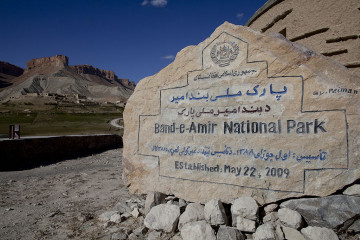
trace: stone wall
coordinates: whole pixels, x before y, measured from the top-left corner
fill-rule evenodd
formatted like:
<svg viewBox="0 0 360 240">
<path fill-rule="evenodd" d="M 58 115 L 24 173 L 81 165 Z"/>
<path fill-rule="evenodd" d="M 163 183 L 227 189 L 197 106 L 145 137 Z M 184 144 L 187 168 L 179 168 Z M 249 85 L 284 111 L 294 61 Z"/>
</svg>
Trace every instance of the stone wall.
<svg viewBox="0 0 360 240">
<path fill-rule="evenodd" d="M 94 135 L 82 136 L 77 136 L 42 137 L 38 138 L 26 138 L 18 140 L 2 140 L 0 146 L 1 157 L 2 161 L 0 163 L 0 171 L 17 170 L 24 169 L 42 164 L 47 164 L 62 160 L 75 158 L 77 157 L 89 155 L 93 153 L 122 147 L 122 137 L 118 135 Z"/>
<path fill-rule="evenodd" d="M 270 0 L 260 8 L 245 25 L 263 33 L 278 32 L 293 42 L 299 43 L 342 64 L 354 72 L 360 75 L 360 36 L 359 38 L 360 27 L 359 22 L 360 4 L 358 0 L 339 1 L 335 0 L 314 1 L 310 0 L 301 1 L 291 0 Z"/>
</svg>

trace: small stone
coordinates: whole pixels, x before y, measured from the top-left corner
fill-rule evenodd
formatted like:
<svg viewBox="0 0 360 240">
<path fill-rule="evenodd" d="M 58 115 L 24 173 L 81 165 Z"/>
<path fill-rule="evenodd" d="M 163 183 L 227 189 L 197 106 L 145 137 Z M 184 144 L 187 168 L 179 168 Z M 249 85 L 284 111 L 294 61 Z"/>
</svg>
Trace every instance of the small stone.
<svg viewBox="0 0 360 240">
<path fill-rule="evenodd" d="M 91 213 L 80 213 L 79 217 L 78 215 L 78 219 L 81 223 L 85 223 L 85 222 L 90 220 L 94 218 L 94 215 Z"/>
<path fill-rule="evenodd" d="M 276 222 L 278 219 L 278 213 L 276 212 L 272 212 L 268 214 L 263 218 L 263 221 L 264 223 L 269 222 Z"/>
<path fill-rule="evenodd" d="M 10 211 L 14 210 L 14 208 L 6 208 L 5 211 Z"/>
<path fill-rule="evenodd" d="M 214 231 L 211 227 L 207 222 L 203 220 L 204 221 L 190 222 L 186 224 L 185 224 L 181 230 L 181 236 L 183 240 L 216 240 L 215 234 Z"/>
<path fill-rule="evenodd" d="M 110 221 L 111 216 L 118 213 L 118 211 L 108 211 L 103 213 L 99 216 L 99 220 L 104 222 L 109 221 Z"/>
<path fill-rule="evenodd" d="M 335 232 L 332 229 L 317 227 L 308 226 L 308 227 L 302 229 L 301 232 L 305 237 L 306 239 L 315 240 L 337 240 L 339 239 Z"/>
<path fill-rule="evenodd" d="M 212 199 L 214 200 L 211 200 L 205 204 L 204 211 L 205 220 L 210 224 L 214 226 L 228 224 L 228 220 L 222 202 L 216 199 Z"/>
<path fill-rule="evenodd" d="M 283 226 L 285 227 L 282 227 L 282 230 L 284 234 L 286 239 L 295 240 L 306 240 L 304 236 L 297 230 L 293 228 L 287 227 Z"/>
<path fill-rule="evenodd" d="M 360 196 L 360 184 L 356 184 L 354 185 L 353 185 L 347 188 L 343 193 L 343 194 L 348 195 L 356 196 Z"/>
<path fill-rule="evenodd" d="M 155 231 L 153 231 L 149 233 L 146 239 L 149 240 L 159 240 L 161 236 L 161 232 Z"/>
<path fill-rule="evenodd" d="M 255 232 L 256 228 L 256 224 L 255 221 L 244 218 L 240 216 L 238 216 L 236 220 L 237 223 L 236 228 L 241 231 L 244 232 L 251 232 L 251 233 Z"/>
<path fill-rule="evenodd" d="M 123 221 L 131 217 L 132 215 L 129 213 L 127 212 L 121 215 L 122 221 Z"/>
<path fill-rule="evenodd" d="M 126 212 L 131 212 L 131 209 L 126 202 L 122 201 L 123 202 L 118 202 L 120 203 L 116 204 L 115 209 L 121 213 L 122 214 Z"/>
<path fill-rule="evenodd" d="M 125 240 L 127 239 L 127 235 L 126 234 L 121 232 L 116 232 L 118 233 L 114 233 L 111 238 L 113 240 Z"/>
<path fill-rule="evenodd" d="M 357 220 L 347 229 L 354 232 L 355 233 L 360 233 L 360 219 Z"/>
<path fill-rule="evenodd" d="M 139 210 L 137 210 L 139 209 L 135 207 L 131 213 L 132 216 L 136 218 L 138 218 L 138 217 L 140 214 Z"/>
<path fill-rule="evenodd" d="M 245 238 L 245 236 L 237 229 L 232 227 L 224 226 L 220 226 L 220 227 L 217 233 L 217 240 L 244 240 Z"/>
<path fill-rule="evenodd" d="M 258 227 L 256 231 L 253 235 L 253 239 L 256 240 L 277 240 L 277 235 L 276 233 L 274 224 L 270 223 L 266 223 Z"/>
<path fill-rule="evenodd" d="M 183 214 L 182 213 L 179 219 L 179 225 L 178 223 L 179 231 L 186 223 L 190 222 L 193 222 L 198 221 L 205 220 L 204 211 L 204 206 L 198 203 L 192 203 L 188 204 Z"/>
<path fill-rule="evenodd" d="M 110 221 L 116 223 L 120 223 L 121 221 L 121 215 L 117 213 L 113 214 L 110 218 Z"/>
<path fill-rule="evenodd" d="M 142 226 L 137 228 L 132 232 L 137 236 L 140 236 L 144 234 L 146 234 L 146 233 L 148 229 L 146 227 Z"/>
<path fill-rule="evenodd" d="M 266 214 L 268 214 L 272 212 L 277 208 L 278 208 L 278 204 L 273 203 L 275 204 L 270 204 L 265 207 L 264 210 Z"/>
<path fill-rule="evenodd" d="M 253 198 L 249 197 L 242 197 L 235 200 L 234 201 L 231 207 L 231 211 L 233 222 L 233 226 L 236 226 L 236 220 L 235 222 L 237 216 L 240 216 L 244 218 L 252 220 L 256 220 L 257 218 L 258 210 L 259 208 L 257 203 Z"/>
<path fill-rule="evenodd" d="M 145 203 L 145 208 L 144 210 L 147 215 L 152 207 L 156 206 L 165 202 L 166 195 L 162 193 L 158 192 L 151 192 L 147 195 Z"/>
<path fill-rule="evenodd" d="M 277 224 L 275 227 L 275 232 L 277 236 L 277 238 L 275 239 L 279 240 L 283 240 L 285 239 L 284 234 L 282 230 L 282 229 L 281 225 Z"/>
<path fill-rule="evenodd" d="M 177 198 L 174 196 L 167 196 L 165 199 L 165 201 L 175 200 Z"/>
<path fill-rule="evenodd" d="M 278 217 L 282 224 L 286 226 L 291 227 L 298 230 L 299 229 L 302 227 L 303 223 L 302 216 L 296 211 L 286 208 L 280 208 L 278 212 Z"/>
<path fill-rule="evenodd" d="M 176 228 L 177 224 L 180 214 L 180 209 L 178 206 L 169 204 L 161 204 L 152 208 L 149 213 L 145 216 L 144 224 L 147 228 L 155 230 L 159 230 L 167 232 L 174 232 Z"/>
<path fill-rule="evenodd" d="M 131 233 L 128 237 L 129 240 L 136 240 L 139 238 L 133 233 Z"/>
<path fill-rule="evenodd" d="M 179 199 L 179 207 L 182 208 L 187 206 L 185 205 L 187 205 L 185 200 L 181 199 Z"/>
</svg>

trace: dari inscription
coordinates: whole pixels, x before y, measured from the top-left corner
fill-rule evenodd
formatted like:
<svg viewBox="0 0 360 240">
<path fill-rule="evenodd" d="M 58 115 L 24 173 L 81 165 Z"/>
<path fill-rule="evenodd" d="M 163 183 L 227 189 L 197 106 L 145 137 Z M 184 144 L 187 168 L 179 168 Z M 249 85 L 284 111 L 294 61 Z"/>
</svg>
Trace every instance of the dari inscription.
<svg viewBox="0 0 360 240">
<path fill-rule="evenodd" d="M 236 36 L 223 32 L 202 50 L 202 70 L 188 71 L 187 76 L 187 85 L 160 90 L 160 111 L 158 115 L 139 115 L 138 154 L 158 158 L 159 164 L 158 175 L 162 178 L 172 178 L 181 181 L 203 182 L 247 188 L 283 192 L 306 193 L 306 171 L 318 171 L 348 168 L 348 137 L 346 112 L 342 109 L 305 111 L 303 107 L 304 89 L 303 75 L 268 77 L 268 65 L 266 61 L 248 61 L 248 43 Z"/>
<path fill-rule="evenodd" d="M 306 48 L 277 37 L 264 35 L 245 27 L 224 23 L 208 39 L 196 46 L 187 47 L 178 53 L 175 61 L 158 73 L 142 80 L 128 101 L 124 113 L 124 125 L 123 176 L 132 193 L 146 193 L 156 191 L 172 194 L 189 201 L 203 203 L 215 198 L 229 203 L 240 196 L 251 196 L 261 204 L 270 203 L 282 199 L 305 196 L 324 196 L 332 194 L 360 179 L 360 116 L 359 77 L 345 68 Z"/>
</svg>

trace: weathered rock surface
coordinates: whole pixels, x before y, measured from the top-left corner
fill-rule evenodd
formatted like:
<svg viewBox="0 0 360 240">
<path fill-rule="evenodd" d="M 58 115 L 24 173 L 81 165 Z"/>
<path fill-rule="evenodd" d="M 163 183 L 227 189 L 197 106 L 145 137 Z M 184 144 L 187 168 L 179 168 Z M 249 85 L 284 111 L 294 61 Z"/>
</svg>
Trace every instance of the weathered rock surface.
<svg viewBox="0 0 360 240">
<path fill-rule="evenodd" d="M 287 208 L 283 208 L 278 210 L 278 217 L 281 223 L 284 225 L 298 230 L 299 229 L 302 227 L 303 223 L 302 216 L 296 211 Z"/>
<path fill-rule="evenodd" d="M 356 196 L 360 196 L 360 184 L 355 184 L 355 185 L 348 187 L 343 193 L 343 194 L 348 195 Z"/>
<path fill-rule="evenodd" d="M 184 225 L 189 222 L 193 222 L 198 221 L 205 220 L 204 211 L 204 206 L 200 205 L 202 204 L 195 203 L 191 203 L 187 205 L 185 210 L 184 213 L 182 213 L 179 219 L 179 223 L 178 227 L 180 231 Z"/>
<path fill-rule="evenodd" d="M 233 226 L 236 226 L 236 222 L 237 216 L 240 216 L 247 219 L 256 220 L 259 208 L 258 204 L 257 203 L 253 198 L 249 197 L 243 197 L 235 199 L 231 207 L 231 210 L 233 222 Z"/>
<path fill-rule="evenodd" d="M 145 203 L 145 214 L 147 214 L 150 210 L 152 207 L 156 206 L 165 202 L 165 199 L 166 195 L 162 193 L 158 192 L 151 192 L 147 195 Z"/>
<path fill-rule="evenodd" d="M 246 232 L 255 232 L 256 228 L 256 222 L 252 220 L 247 219 L 240 216 L 239 215 L 236 219 L 236 228 L 241 231 Z"/>
<path fill-rule="evenodd" d="M 175 61 L 153 76 L 142 79 L 127 103 L 124 114 L 125 130 L 124 134 L 123 177 L 130 185 L 130 191 L 140 193 L 159 191 L 190 201 L 205 203 L 213 198 L 229 203 L 241 196 L 251 196 L 261 205 L 287 198 L 306 196 L 327 196 L 360 179 L 360 144 L 357 138 L 360 133 L 360 96 L 359 92 L 360 78 L 339 64 L 296 43 L 292 43 L 281 37 L 263 35 L 248 28 L 234 25 L 226 22 L 215 30 L 211 36 L 196 46 L 187 47 L 178 53 Z"/>
<path fill-rule="evenodd" d="M 216 237 L 214 231 L 209 224 L 205 221 L 198 221 L 196 222 L 192 222 L 185 224 L 181 230 L 181 236 L 183 240 L 216 240 Z"/>
<path fill-rule="evenodd" d="M 264 216 L 263 220 L 264 224 L 266 222 L 272 221 L 270 222 L 275 222 L 279 219 L 278 217 L 278 213 L 276 212 L 272 212 L 270 213 L 265 216 Z"/>
<path fill-rule="evenodd" d="M 271 204 L 267 205 L 264 209 L 265 213 L 268 214 L 272 212 L 277 208 L 278 208 L 278 204 Z"/>
<path fill-rule="evenodd" d="M 107 222 L 105 221 L 110 221 L 111 217 L 116 214 L 118 214 L 118 211 L 108 211 L 103 213 L 99 216 L 99 220 L 102 221 Z"/>
<path fill-rule="evenodd" d="M 282 230 L 285 236 L 285 239 L 294 240 L 306 240 L 304 236 L 297 230 L 293 228 L 287 227 L 282 227 Z"/>
<path fill-rule="evenodd" d="M 231 227 L 224 226 L 220 226 L 220 227 L 217 233 L 216 238 L 218 240 L 244 240 L 245 238 L 245 237 L 238 229 Z"/>
<path fill-rule="evenodd" d="M 215 199 L 213 199 L 206 203 L 204 209 L 204 213 L 205 219 L 209 224 L 214 225 L 227 225 L 228 223 L 228 221 L 223 204 L 219 200 Z"/>
<path fill-rule="evenodd" d="M 294 210 L 298 212 L 303 216 L 305 220 L 308 225 L 329 228 L 333 229 L 336 231 L 342 231 L 348 228 L 355 220 L 354 218 L 360 214 L 360 197 L 353 196 L 339 195 L 330 196 L 321 198 L 312 198 L 292 200 L 287 201 L 282 203 L 279 207 L 285 208 L 289 208 Z"/>
<path fill-rule="evenodd" d="M 254 240 L 277 240 L 277 233 L 276 235 L 275 225 L 274 225 L 270 223 L 265 223 L 257 228 L 255 233 L 253 235 Z"/>
<path fill-rule="evenodd" d="M 303 228 L 300 232 L 304 235 L 306 239 L 313 240 L 325 240 L 323 239 L 330 240 L 337 240 L 339 239 L 335 232 L 333 230 L 325 228 L 308 226 L 310 227 Z"/>
<path fill-rule="evenodd" d="M 178 206 L 170 204 L 161 204 L 152 208 L 148 214 L 146 216 L 144 220 L 144 225 L 148 228 L 154 230 L 160 230 L 166 232 L 171 232 L 175 231 L 178 221 L 180 214 L 180 210 Z"/>
</svg>

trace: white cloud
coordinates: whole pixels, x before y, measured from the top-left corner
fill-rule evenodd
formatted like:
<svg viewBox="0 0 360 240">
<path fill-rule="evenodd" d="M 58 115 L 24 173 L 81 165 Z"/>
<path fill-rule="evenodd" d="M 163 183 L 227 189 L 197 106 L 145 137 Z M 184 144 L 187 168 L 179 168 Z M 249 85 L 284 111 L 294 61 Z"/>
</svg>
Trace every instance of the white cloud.
<svg viewBox="0 0 360 240">
<path fill-rule="evenodd" d="M 168 1 L 169 0 L 145 0 L 140 4 L 143 6 L 145 6 L 149 4 L 155 7 L 165 7 L 167 5 Z"/>
<path fill-rule="evenodd" d="M 176 57 L 173 55 L 169 55 L 162 57 L 162 59 L 172 60 Z"/>
<path fill-rule="evenodd" d="M 244 15 L 244 13 L 239 13 L 235 16 L 239 19 L 241 19 Z"/>
</svg>

